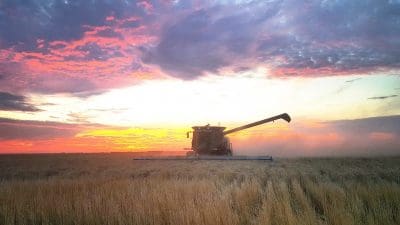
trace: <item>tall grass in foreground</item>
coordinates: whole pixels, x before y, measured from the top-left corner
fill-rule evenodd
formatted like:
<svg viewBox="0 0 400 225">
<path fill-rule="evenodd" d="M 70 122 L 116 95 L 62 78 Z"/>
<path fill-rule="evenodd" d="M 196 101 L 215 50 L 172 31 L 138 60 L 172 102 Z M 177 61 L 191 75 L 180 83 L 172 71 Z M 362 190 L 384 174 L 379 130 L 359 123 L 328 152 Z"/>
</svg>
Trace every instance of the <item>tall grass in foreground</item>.
<svg viewBox="0 0 400 225">
<path fill-rule="evenodd" d="M 216 161 L 188 162 L 134 162 L 123 155 L 68 155 L 64 156 L 48 156 L 47 160 L 37 156 L 27 160 L 21 156 L 0 156 L 0 224 L 186 224 L 400 224 L 400 159 L 315 159 L 281 160 L 274 162 L 220 162 Z"/>
</svg>

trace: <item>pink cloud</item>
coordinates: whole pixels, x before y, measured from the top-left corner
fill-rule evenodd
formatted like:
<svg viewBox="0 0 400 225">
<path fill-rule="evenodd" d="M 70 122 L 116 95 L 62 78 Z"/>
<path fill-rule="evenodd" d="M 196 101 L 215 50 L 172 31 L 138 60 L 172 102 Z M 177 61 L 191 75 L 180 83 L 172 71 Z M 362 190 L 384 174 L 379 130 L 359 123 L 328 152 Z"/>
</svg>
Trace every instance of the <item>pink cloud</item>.
<svg viewBox="0 0 400 225">
<path fill-rule="evenodd" d="M 0 49 L 0 60 L 4 62 L 3 73 L 12 74 L 7 79 L 3 81 L 3 85 L 8 86 L 12 86 L 17 90 L 23 89 L 46 92 L 57 92 L 58 87 L 61 92 L 89 91 L 95 89 L 105 89 L 125 86 L 133 84 L 145 79 L 150 79 L 163 76 L 161 71 L 155 67 L 148 66 L 142 63 L 140 57 L 140 53 L 137 47 L 150 44 L 156 41 L 156 37 L 151 35 L 148 31 L 149 27 L 142 25 L 126 27 L 127 23 L 141 22 L 139 17 L 133 17 L 122 19 L 117 19 L 113 16 L 106 17 L 106 25 L 100 26 L 83 26 L 86 30 L 81 38 L 77 40 L 65 41 L 48 41 L 41 39 L 36 40 L 37 48 L 41 51 L 16 51 L 12 48 L 4 49 Z M 71 83 L 71 87 L 75 83 L 82 86 L 76 90 L 61 87 L 63 82 Z M 15 63 L 20 68 L 15 72 L 11 71 Z M 81 84 L 87 83 L 86 87 Z"/>
<path fill-rule="evenodd" d="M 139 2 L 136 4 L 140 7 L 144 8 L 146 12 L 150 12 L 154 10 L 154 8 L 150 1 L 146 0 L 143 0 Z"/>
</svg>

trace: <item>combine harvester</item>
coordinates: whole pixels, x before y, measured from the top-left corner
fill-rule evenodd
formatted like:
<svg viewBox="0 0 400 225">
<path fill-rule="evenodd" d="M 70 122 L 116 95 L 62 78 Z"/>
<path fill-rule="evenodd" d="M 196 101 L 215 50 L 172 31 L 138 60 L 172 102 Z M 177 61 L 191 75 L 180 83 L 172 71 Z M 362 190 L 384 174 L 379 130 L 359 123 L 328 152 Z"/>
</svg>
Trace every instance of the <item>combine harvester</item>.
<svg viewBox="0 0 400 225">
<path fill-rule="evenodd" d="M 225 131 L 226 127 L 205 125 L 207 126 L 193 126 L 193 131 L 187 132 L 187 138 L 189 138 L 191 133 L 193 133 L 192 138 L 192 144 L 191 151 L 187 152 L 186 156 L 154 157 L 138 157 L 133 160 L 272 160 L 272 156 L 245 156 L 233 155 L 232 145 L 229 139 L 226 135 L 246 129 L 266 123 L 273 122 L 276 120 L 282 119 L 290 123 L 291 119 L 287 112 L 279 115 L 255 122 L 249 124 Z"/>
</svg>

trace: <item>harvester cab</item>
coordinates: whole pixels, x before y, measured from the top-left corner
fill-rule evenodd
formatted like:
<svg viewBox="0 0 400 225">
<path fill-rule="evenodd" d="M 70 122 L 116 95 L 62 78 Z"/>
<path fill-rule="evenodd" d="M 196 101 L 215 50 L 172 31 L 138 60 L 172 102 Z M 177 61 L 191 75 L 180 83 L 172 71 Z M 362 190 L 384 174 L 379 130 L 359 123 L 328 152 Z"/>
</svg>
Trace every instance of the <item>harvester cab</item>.
<svg viewBox="0 0 400 225">
<path fill-rule="evenodd" d="M 229 140 L 229 138 L 225 136 L 231 133 L 239 131 L 266 123 L 276 121 L 274 120 L 282 119 L 290 123 L 291 119 L 287 112 L 279 115 L 262 120 L 242 126 L 229 130 L 225 131 L 226 127 L 205 125 L 206 126 L 196 126 L 192 127 L 193 131 L 191 132 L 187 132 L 187 136 L 189 139 L 189 133 L 193 133 L 192 138 L 192 151 L 187 152 L 187 156 L 206 155 L 214 155 L 231 156 L 233 152 L 232 151 L 232 145 Z"/>
</svg>

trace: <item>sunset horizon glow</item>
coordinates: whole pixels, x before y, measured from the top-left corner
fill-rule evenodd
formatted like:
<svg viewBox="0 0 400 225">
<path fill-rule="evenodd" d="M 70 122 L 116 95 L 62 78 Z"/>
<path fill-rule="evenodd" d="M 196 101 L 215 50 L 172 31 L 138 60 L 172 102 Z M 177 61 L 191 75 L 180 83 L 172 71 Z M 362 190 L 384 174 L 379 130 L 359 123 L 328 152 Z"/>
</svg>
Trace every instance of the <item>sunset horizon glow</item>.
<svg viewBox="0 0 400 225">
<path fill-rule="evenodd" d="M 184 151 L 192 145 L 186 134 L 192 126 L 209 124 L 232 128 L 287 112 L 292 118 L 291 123 L 277 121 L 229 135 L 235 153 L 244 155 L 305 156 L 346 156 L 399 155 L 400 149 L 400 1 L 310 1 L 305 3 L 289 0 L 255 1 L 82 1 L 30 0 L 25 2 L 5 0 L 0 3 L 0 154 L 21 153 L 71 153 L 161 151 Z"/>
</svg>

